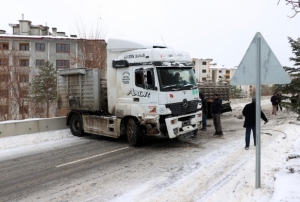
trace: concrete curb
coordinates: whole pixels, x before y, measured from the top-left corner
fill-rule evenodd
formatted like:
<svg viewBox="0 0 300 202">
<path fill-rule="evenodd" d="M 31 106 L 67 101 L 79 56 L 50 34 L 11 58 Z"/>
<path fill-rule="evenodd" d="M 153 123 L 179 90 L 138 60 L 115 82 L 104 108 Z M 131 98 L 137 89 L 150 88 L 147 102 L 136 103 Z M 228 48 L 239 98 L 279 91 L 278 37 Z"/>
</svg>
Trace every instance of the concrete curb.
<svg viewBox="0 0 300 202">
<path fill-rule="evenodd" d="M 66 117 L 57 117 L 53 118 L 47 118 L 35 119 L 19 120 L 15 120 L 0 122 L 0 138 L 3 137 L 13 136 L 18 135 L 29 134 L 41 132 L 45 132 L 47 131 L 64 129 L 68 128 L 66 125 Z"/>
</svg>

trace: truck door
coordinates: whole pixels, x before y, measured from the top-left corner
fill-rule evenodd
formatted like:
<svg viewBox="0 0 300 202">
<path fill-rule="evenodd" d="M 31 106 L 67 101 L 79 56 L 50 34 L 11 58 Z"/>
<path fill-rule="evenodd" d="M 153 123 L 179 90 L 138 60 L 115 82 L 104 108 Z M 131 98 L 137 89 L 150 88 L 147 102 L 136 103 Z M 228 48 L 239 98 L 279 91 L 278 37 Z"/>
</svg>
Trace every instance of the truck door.
<svg viewBox="0 0 300 202">
<path fill-rule="evenodd" d="M 146 114 L 151 113 L 156 113 L 156 109 L 158 104 L 158 98 L 157 85 L 158 85 L 155 78 L 156 78 L 154 68 L 138 68 L 134 69 L 134 82 L 133 87 L 129 93 L 128 95 L 132 96 L 133 98 L 133 102 L 141 106 Z"/>
</svg>

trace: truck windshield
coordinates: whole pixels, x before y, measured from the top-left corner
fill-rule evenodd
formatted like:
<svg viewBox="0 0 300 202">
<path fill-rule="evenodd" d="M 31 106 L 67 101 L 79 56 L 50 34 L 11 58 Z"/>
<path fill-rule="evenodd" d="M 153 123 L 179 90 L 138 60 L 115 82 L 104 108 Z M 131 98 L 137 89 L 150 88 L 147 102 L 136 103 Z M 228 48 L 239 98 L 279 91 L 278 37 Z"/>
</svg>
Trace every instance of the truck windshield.
<svg viewBox="0 0 300 202">
<path fill-rule="evenodd" d="M 161 91 L 174 91 L 192 89 L 197 88 L 194 73 L 191 67 L 180 68 L 166 67 L 158 67 L 157 70 L 160 86 Z"/>
</svg>

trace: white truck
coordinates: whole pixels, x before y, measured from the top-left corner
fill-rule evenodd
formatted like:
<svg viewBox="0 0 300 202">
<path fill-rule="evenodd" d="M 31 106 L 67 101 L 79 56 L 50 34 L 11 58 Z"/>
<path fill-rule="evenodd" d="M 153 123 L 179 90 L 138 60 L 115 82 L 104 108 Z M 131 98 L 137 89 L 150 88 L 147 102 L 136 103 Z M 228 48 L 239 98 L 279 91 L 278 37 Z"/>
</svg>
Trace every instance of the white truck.
<svg viewBox="0 0 300 202">
<path fill-rule="evenodd" d="M 130 145 L 137 146 L 141 144 L 144 135 L 171 138 L 175 138 L 181 135 L 189 133 L 197 133 L 202 121 L 201 103 L 199 99 L 199 94 L 196 81 L 192 67 L 194 65 L 190 56 L 188 53 L 171 49 L 164 47 L 154 46 L 148 47 L 141 44 L 124 40 L 110 39 L 107 44 L 107 64 L 106 71 L 99 69 L 78 68 L 58 70 L 57 78 L 58 100 L 58 108 L 70 110 L 67 116 L 67 122 L 73 135 L 77 136 L 81 136 L 85 133 L 107 136 L 117 138 L 126 135 Z M 104 75 L 100 74 L 105 71 Z"/>
</svg>

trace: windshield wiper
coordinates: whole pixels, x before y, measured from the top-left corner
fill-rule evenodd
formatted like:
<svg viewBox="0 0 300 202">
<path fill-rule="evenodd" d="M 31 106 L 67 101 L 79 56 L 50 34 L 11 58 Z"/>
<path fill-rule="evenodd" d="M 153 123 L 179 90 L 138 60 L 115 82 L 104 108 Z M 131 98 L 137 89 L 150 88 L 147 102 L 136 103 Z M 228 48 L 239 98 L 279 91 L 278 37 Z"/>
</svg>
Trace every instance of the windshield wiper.
<svg viewBox="0 0 300 202">
<path fill-rule="evenodd" d="M 182 88 L 186 88 L 195 89 L 198 87 L 195 85 L 191 84 L 187 84 L 181 87 Z"/>
<path fill-rule="evenodd" d="M 171 88 L 176 86 L 176 84 L 171 85 L 165 86 L 164 85 L 163 89 Z"/>
<path fill-rule="evenodd" d="M 170 89 L 170 87 L 172 91 L 175 91 L 181 89 L 175 85 L 178 85 L 176 84 L 172 84 L 174 85 L 169 85 L 162 88 L 165 89 Z"/>
</svg>

